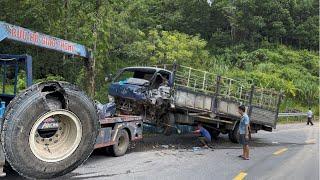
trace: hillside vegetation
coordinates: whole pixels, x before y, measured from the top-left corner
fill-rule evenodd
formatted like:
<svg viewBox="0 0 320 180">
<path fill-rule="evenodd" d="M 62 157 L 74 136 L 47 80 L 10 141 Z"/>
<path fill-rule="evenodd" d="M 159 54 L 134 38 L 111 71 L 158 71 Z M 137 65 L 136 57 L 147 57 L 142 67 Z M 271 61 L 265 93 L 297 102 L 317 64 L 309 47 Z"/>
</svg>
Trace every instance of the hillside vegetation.
<svg viewBox="0 0 320 180">
<path fill-rule="evenodd" d="M 95 72 L 96 85 L 95 98 L 101 101 L 107 101 L 107 83 L 103 81 L 106 74 L 114 73 L 119 68 L 132 65 L 147 65 L 163 63 L 171 63 L 176 60 L 180 64 L 194 67 L 254 83 L 259 86 L 283 91 L 286 97 L 281 107 L 282 111 L 286 109 L 296 109 L 304 111 L 311 105 L 318 114 L 319 90 L 319 58 L 318 54 L 319 30 L 319 0 L 175 0 L 133 0 L 89 0 L 85 1 L 69 0 L 61 0 L 45 1 L 35 0 L 21 1 L 1 0 L 0 20 L 65 39 L 83 44 L 92 49 L 94 54 L 96 63 Z M 68 58 L 58 53 L 10 42 L 2 42 L 0 46 L 0 52 L 17 54 L 28 53 L 34 57 L 34 76 L 36 80 L 55 77 L 76 83 L 82 87 L 85 80 L 83 65 L 83 61 L 77 58 Z"/>
</svg>

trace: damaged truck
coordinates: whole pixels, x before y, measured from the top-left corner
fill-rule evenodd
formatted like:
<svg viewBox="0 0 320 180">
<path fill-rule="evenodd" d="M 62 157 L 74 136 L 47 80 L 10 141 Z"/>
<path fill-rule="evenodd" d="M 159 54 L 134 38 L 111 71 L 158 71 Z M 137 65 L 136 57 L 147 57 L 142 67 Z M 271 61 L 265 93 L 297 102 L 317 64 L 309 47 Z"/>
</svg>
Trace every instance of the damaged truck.
<svg viewBox="0 0 320 180">
<path fill-rule="evenodd" d="M 171 92 L 173 85 L 172 73 L 168 70 L 155 68 L 145 67 L 128 67 L 130 68 L 125 68 L 119 71 L 109 88 L 108 95 L 109 93 L 109 101 L 115 103 L 118 113 L 125 114 L 136 115 L 140 115 L 144 117 L 144 121 L 158 126 L 168 126 L 173 124 L 170 121 L 170 116 L 169 109 L 173 102 Z"/>
<path fill-rule="evenodd" d="M 169 134 L 175 129 L 177 124 L 186 125 L 193 125 L 197 122 L 201 122 L 210 132 L 213 137 L 217 137 L 220 133 L 229 135 L 229 139 L 233 142 L 238 142 L 239 138 L 239 133 L 238 133 L 240 116 L 238 110 L 238 105 L 245 105 L 249 116 L 251 120 L 251 132 L 255 133 L 261 130 L 272 131 L 276 126 L 281 98 L 281 93 L 270 89 L 264 89 L 253 85 L 245 81 L 237 80 L 200 70 L 189 67 L 175 65 L 162 65 L 162 67 L 129 67 L 121 69 L 114 78 L 109 88 L 109 100 L 115 102 L 118 111 L 126 114 L 139 115 L 144 117 L 144 122 L 163 127 L 164 133 Z"/>
</svg>

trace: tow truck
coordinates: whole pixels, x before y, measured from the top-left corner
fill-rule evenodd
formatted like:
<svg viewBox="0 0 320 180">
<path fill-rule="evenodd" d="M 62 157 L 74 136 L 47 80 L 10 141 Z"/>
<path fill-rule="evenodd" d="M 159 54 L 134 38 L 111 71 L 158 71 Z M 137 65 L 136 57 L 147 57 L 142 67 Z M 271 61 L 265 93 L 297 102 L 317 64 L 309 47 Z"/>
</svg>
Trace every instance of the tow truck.
<svg viewBox="0 0 320 180">
<path fill-rule="evenodd" d="M 36 179 L 44 179 L 57 177 L 69 173 L 86 161 L 94 149 L 100 148 L 104 148 L 115 156 L 119 156 L 124 155 L 127 150 L 130 141 L 142 139 L 142 116 L 124 115 L 114 114 L 114 106 L 109 104 L 96 104 L 86 93 L 76 86 L 67 82 L 54 81 L 32 84 L 32 57 L 29 55 L 18 55 L 2 54 L 0 49 L 0 64 L 2 76 L 2 82 L 0 85 L 2 92 L 0 95 L 1 102 L 0 113 L 1 140 L 0 155 L 0 171 L 2 176 L 4 176 L 3 168 L 6 161 L 16 171 L 21 175 L 27 178 Z M 0 21 L 0 41 L 14 41 L 64 53 L 68 55 L 80 57 L 90 64 L 93 57 L 91 51 L 86 47 L 80 44 L 54 37 Z M 17 87 L 19 69 L 24 69 L 25 73 L 27 88 L 19 91 Z"/>
</svg>

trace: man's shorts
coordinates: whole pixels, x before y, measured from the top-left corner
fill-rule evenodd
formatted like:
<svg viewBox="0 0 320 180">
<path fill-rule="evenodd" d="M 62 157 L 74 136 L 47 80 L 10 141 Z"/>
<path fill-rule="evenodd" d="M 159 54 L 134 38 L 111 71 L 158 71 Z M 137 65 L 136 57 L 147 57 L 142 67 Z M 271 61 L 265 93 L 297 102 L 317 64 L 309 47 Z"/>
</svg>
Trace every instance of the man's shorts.
<svg viewBox="0 0 320 180">
<path fill-rule="evenodd" d="M 239 143 L 242 145 L 248 145 L 248 141 L 245 136 L 245 134 L 240 134 L 239 139 Z"/>
<path fill-rule="evenodd" d="M 203 136 L 200 136 L 198 137 L 200 141 L 202 140 L 206 142 L 206 143 L 210 143 L 211 141 L 211 140 Z"/>
</svg>

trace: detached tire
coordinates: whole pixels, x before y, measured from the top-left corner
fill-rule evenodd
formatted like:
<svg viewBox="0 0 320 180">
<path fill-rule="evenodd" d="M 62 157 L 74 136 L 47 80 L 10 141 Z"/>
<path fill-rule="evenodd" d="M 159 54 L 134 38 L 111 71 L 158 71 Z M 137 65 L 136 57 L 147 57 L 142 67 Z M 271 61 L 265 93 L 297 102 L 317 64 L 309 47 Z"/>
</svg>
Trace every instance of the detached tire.
<svg viewBox="0 0 320 180">
<path fill-rule="evenodd" d="M 94 104 L 88 96 L 75 86 L 65 82 L 49 82 L 34 85 L 22 92 L 11 101 L 6 112 L 4 123 L 2 127 L 2 141 L 7 160 L 14 170 L 24 177 L 35 179 L 46 179 L 61 176 L 70 172 L 83 163 L 92 153 L 99 128 L 99 122 Z"/>
<path fill-rule="evenodd" d="M 117 135 L 115 144 L 110 147 L 108 147 L 111 154 L 112 155 L 116 157 L 121 156 L 123 156 L 126 152 L 129 146 L 130 141 L 129 138 L 128 132 L 124 129 L 121 129 L 118 133 Z"/>
</svg>

